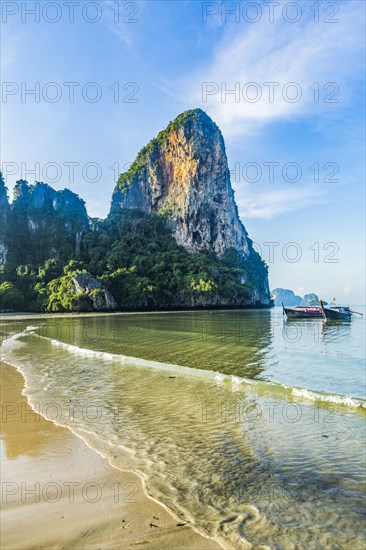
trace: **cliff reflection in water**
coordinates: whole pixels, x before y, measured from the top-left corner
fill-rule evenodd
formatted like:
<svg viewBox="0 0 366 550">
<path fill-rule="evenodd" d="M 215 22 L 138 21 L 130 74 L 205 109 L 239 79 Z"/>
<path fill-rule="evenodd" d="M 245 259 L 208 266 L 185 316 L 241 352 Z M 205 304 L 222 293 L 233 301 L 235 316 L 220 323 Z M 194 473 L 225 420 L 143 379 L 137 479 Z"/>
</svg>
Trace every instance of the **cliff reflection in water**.
<svg viewBox="0 0 366 550">
<path fill-rule="evenodd" d="M 194 311 L 169 314 L 138 314 L 115 316 L 98 316 L 84 319 L 68 318 L 42 321 L 37 333 L 80 347 L 140 358 L 214 371 L 249 378 L 261 378 L 270 359 L 269 352 L 273 338 L 273 328 L 271 322 L 271 312 L 267 310 L 233 310 L 229 311 Z"/>
</svg>

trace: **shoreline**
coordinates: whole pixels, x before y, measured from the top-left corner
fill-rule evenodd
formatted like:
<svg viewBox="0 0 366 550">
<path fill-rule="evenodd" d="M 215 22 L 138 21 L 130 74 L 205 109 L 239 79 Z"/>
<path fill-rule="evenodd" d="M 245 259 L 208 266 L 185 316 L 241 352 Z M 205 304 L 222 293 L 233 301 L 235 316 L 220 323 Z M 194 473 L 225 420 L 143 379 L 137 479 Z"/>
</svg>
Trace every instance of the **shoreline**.
<svg viewBox="0 0 366 550">
<path fill-rule="evenodd" d="M 366 414 L 366 400 L 364 396 L 356 396 L 348 394 L 341 394 L 331 393 L 323 389 L 317 388 L 312 388 L 290 385 L 284 381 L 253 379 L 237 376 L 233 377 L 237 380 L 257 389 L 258 394 L 267 391 L 275 391 L 276 395 L 280 395 L 284 398 L 297 399 L 310 405 L 327 408 L 331 404 L 346 410 Z M 232 381 L 231 376 L 219 371 L 212 371 L 205 369 L 197 369 L 193 367 L 171 363 L 164 364 L 152 359 L 122 356 L 131 360 L 136 360 L 150 366 L 154 363 L 164 370 L 178 370 L 191 374 L 195 371 L 205 373 L 206 377 L 209 374 L 214 377 L 219 376 L 226 380 Z M 66 343 L 58 340 L 58 344 L 86 353 L 119 357 L 120 356 L 99 350 L 93 350 L 93 348 L 81 348 L 75 345 Z M 89 443 L 79 434 L 66 424 L 57 423 L 56 421 L 45 417 L 46 420 L 52 422 L 56 425 L 70 430 L 75 436 L 80 438 L 90 447 Z M 27 385 L 27 381 L 23 373 L 14 365 L 8 363 L 11 367 L 16 369 L 20 374 L 24 381 L 24 388 L 26 391 Z M 108 456 L 104 456 L 102 452 L 91 446 L 94 452 L 100 452 L 105 459 L 109 460 Z M 145 475 L 141 472 L 137 472 L 143 479 Z M 111 466 L 118 468 L 111 463 Z M 28 401 L 31 408 L 32 404 Z"/>
<path fill-rule="evenodd" d="M 172 314 L 182 313 L 203 312 L 211 312 L 254 311 L 266 311 L 272 309 L 277 306 L 264 306 L 260 307 L 250 306 L 236 307 L 238 306 L 227 307 L 195 307 L 183 309 L 154 310 L 116 311 L 101 311 L 79 312 L 59 312 L 55 313 L 41 312 L 0 312 L 0 321 L 8 319 L 15 320 L 42 318 L 56 318 L 73 317 L 77 318 L 84 317 L 105 316 L 134 315 L 141 315 Z"/>
<path fill-rule="evenodd" d="M 24 393 L 25 379 L 17 368 L 1 361 L 2 401 L 6 408 L 6 417 L 2 424 L 1 448 L 2 454 L 2 477 L 6 485 L 6 496 L 2 511 L 2 545 L 8 549 L 45 548 L 129 548 L 138 545 L 157 550 L 162 548 L 202 550 L 221 549 L 220 543 L 205 537 L 186 521 L 181 521 L 163 504 L 146 493 L 144 477 L 140 472 L 120 469 L 113 465 L 109 459 L 88 445 L 84 439 L 70 429 L 50 421 L 33 409 Z"/>
<path fill-rule="evenodd" d="M 145 439 L 139 429 L 135 433 L 133 426 L 129 425 L 129 432 L 125 432 L 122 424 L 114 429 L 111 422 L 105 430 L 88 428 L 88 423 L 78 422 L 75 424 L 62 415 L 55 415 L 54 410 L 49 408 L 53 396 L 56 406 L 58 402 L 63 409 L 73 398 L 77 394 L 83 395 L 84 390 L 89 391 L 83 403 L 93 402 L 97 395 L 101 395 L 101 402 L 107 398 L 109 385 L 107 385 L 107 393 L 93 393 L 105 384 L 101 384 L 102 380 L 108 384 L 110 377 L 106 369 L 106 377 L 101 378 L 94 387 L 94 381 L 104 366 L 105 355 L 120 357 L 110 352 L 115 351 L 112 345 L 109 353 L 96 350 L 84 349 L 47 338 L 53 345 L 67 346 L 72 355 L 62 353 L 53 355 L 53 346 L 45 345 L 32 337 L 29 338 L 29 346 L 22 351 L 23 344 L 17 346 L 17 341 L 29 332 L 14 335 L 14 342 L 9 342 L 9 346 L 6 344 L 1 349 L 2 357 L 9 370 L 13 371 L 13 378 L 18 378 L 18 398 L 29 403 L 28 408 L 33 407 L 32 415 L 29 418 L 35 417 L 34 411 L 42 410 L 42 418 L 52 422 L 43 421 L 44 428 L 40 430 L 38 425 L 38 440 L 43 438 L 40 434 L 47 430 L 47 426 L 53 426 L 53 431 L 58 434 L 57 439 L 64 442 L 61 449 L 60 445 L 46 445 L 53 450 L 52 460 L 46 461 L 45 445 L 43 444 L 42 456 L 36 461 L 34 460 L 25 464 L 18 464 L 18 470 L 14 470 L 17 478 L 3 470 L 3 479 L 6 482 L 18 482 L 18 489 L 14 498 L 15 503 L 6 504 L 5 514 L 3 516 L 6 520 L 6 528 L 11 537 L 23 536 L 18 544 L 6 544 L 7 550 L 27 550 L 30 547 L 24 543 L 24 539 L 33 543 L 31 548 L 54 548 L 55 550 L 60 548 L 102 550 L 104 548 L 133 548 L 135 545 L 145 544 L 148 548 L 165 549 L 172 548 L 192 550 L 195 548 L 198 550 L 207 548 L 231 547 L 231 530 L 226 530 L 228 522 L 218 522 L 215 516 L 207 516 L 207 522 L 200 522 L 199 517 L 206 517 L 204 514 L 201 516 L 199 510 L 193 517 L 189 510 L 195 510 L 194 501 L 185 500 L 185 495 L 190 495 L 191 483 L 183 483 L 186 479 L 185 475 L 188 473 L 187 480 L 190 480 L 190 473 L 193 472 L 197 465 L 202 467 L 197 473 L 198 487 L 205 487 L 205 478 L 198 474 L 213 473 L 209 488 L 209 495 L 213 494 L 218 498 L 218 501 L 207 500 L 213 503 L 214 508 L 223 509 L 226 518 L 230 518 L 234 507 L 228 502 L 227 493 L 215 489 L 217 471 L 231 471 L 232 461 L 229 460 L 226 467 L 210 470 L 212 463 L 210 458 L 207 459 L 207 470 L 203 470 L 203 464 L 206 464 L 206 456 L 209 456 L 210 445 L 204 447 L 204 461 L 199 460 L 202 454 L 198 453 L 198 462 L 192 463 L 192 467 L 187 470 L 186 464 L 190 464 L 191 448 L 190 443 L 201 441 L 205 446 L 206 437 L 200 437 L 198 426 L 202 423 L 200 408 L 197 413 L 187 416 L 186 413 L 191 414 L 191 411 L 197 411 L 191 404 L 196 405 L 195 397 L 198 394 L 205 399 L 208 393 L 206 392 L 206 385 L 192 385 L 192 391 L 187 393 L 194 396 L 193 402 L 187 396 L 187 405 L 181 410 L 189 420 L 176 426 L 187 426 L 187 430 L 197 418 L 200 424 L 192 427 L 192 439 L 185 441 L 186 454 L 182 456 L 187 459 L 182 461 L 182 469 L 174 454 L 173 440 L 168 440 L 164 448 L 155 447 L 155 443 L 161 441 L 165 443 L 164 436 L 171 433 L 170 425 L 175 425 L 175 421 L 166 424 L 166 427 L 156 431 L 158 438 L 155 437 L 150 441 L 150 432 L 147 431 Z M 305 436 L 304 451 L 311 451 L 303 455 L 311 457 L 303 463 L 312 467 L 311 454 L 313 447 L 318 449 L 320 441 L 319 455 L 321 459 L 321 473 L 327 474 L 333 471 L 328 452 L 337 449 L 337 456 L 345 464 L 343 472 L 346 478 L 344 489 L 347 493 L 344 494 L 356 504 L 349 513 L 354 513 L 357 518 L 357 508 L 358 490 L 353 475 L 362 475 L 348 468 L 348 445 L 344 446 L 342 441 L 338 451 L 337 440 L 345 432 L 348 434 L 361 425 L 356 417 L 347 414 L 345 422 L 339 426 L 330 427 L 330 433 L 322 433 L 327 431 L 320 422 L 329 416 L 327 412 L 321 416 L 311 409 L 303 416 L 304 422 L 309 422 L 305 434 L 309 434 L 310 439 Z M 79 482 L 81 488 L 90 481 L 99 484 L 103 491 L 102 509 L 97 508 L 95 503 L 85 505 L 83 498 L 83 491 L 76 492 L 77 504 L 72 504 L 62 499 L 61 503 L 37 504 L 28 500 L 19 504 L 21 476 L 32 489 L 39 478 L 33 475 L 34 464 L 43 470 L 38 474 L 41 480 L 41 488 L 53 481 L 62 486 L 70 480 Z M 132 368 L 126 372 L 126 379 L 120 383 L 117 380 L 123 380 L 123 372 L 117 367 L 115 372 L 117 384 L 113 385 L 114 403 L 124 396 L 142 399 L 141 403 L 144 404 L 152 386 L 146 376 L 135 378 L 133 365 L 129 365 Z M 176 418 L 175 400 L 170 399 L 170 389 L 180 381 L 171 382 L 162 380 L 163 385 L 160 393 L 158 383 L 157 388 L 150 401 L 159 402 L 161 395 L 166 400 L 161 402 L 161 406 L 145 409 L 146 428 L 156 426 L 155 420 Z M 259 439 L 260 450 L 262 448 L 261 441 L 266 442 L 269 439 L 271 445 L 277 445 L 276 438 L 272 442 L 272 433 L 279 434 L 279 448 L 282 449 L 281 437 L 287 438 L 286 426 L 281 419 L 274 427 L 268 426 L 269 431 L 267 434 L 259 429 L 259 438 L 256 437 L 256 427 L 248 433 L 248 439 L 241 455 L 246 458 L 248 448 L 249 461 L 251 457 L 252 442 L 256 445 L 256 441 Z M 178 467 L 172 485 L 179 493 L 170 492 L 168 485 L 164 491 L 163 485 L 159 486 L 159 474 L 162 470 L 153 468 L 157 475 L 152 478 L 149 476 L 149 458 L 162 456 L 163 461 L 170 465 L 171 471 Z M 321 485 L 321 490 L 324 497 L 330 497 L 329 509 L 334 520 L 329 526 L 329 537 L 335 537 L 335 542 L 339 534 L 336 518 L 339 509 L 333 499 L 332 485 Z M 125 502 L 118 501 L 118 509 L 111 493 L 113 487 L 126 488 L 126 485 L 131 488 L 134 497 L 137 493 L 138 503 Z M 261 484 L 257 486 L 266 490 L 268 477 L 262 478 L 259 476 L 253 475 L 254 494 L 249 495 L 249 498 L 240 500 L 240 506 L 243 505 L 243 513 L 246 518 L 247 507 L 250 503 L 257 503 L 255 490 L 258 476 Z M 301 514 L 299 515 L 301 525 L 302 505 L 306 513 L 316 494 L 313 492 L 313 482 L 310 480 L 304 486 L 310 488 L 304 503 L 297 504 L 295 512 Z M 344 547 L 347 548 L 347 536 L 358 541 L 357 536 L 352 534 L 352 515 L 348 516 L 347 508 L 344 508 L 346 528 L 351 527 L 340 539 L 345 540 Z M 214 392 L 210 394 L 213 399 L 222 399 L 223 394 L 229 403 L 236 403 L 237 396 L 223 392 L 219 387 L 214 387 Z M 239 395 L 243 402 L 257 402 L 260 410 L 263 399 L 268 399 L 265 391 L 258 401 L 251 391 Z M 14 436 L 9 439 L 21 447 L 29 435 L 23 430 L 14 430 Z M 297 469 L 296 443 L 303 444 L 302 429 L 301 425 L 295 427 L 293 438 L 297 438 L 298 429 L 300 439 L 293 441 L 294 463 Z M 319 525 L 328 525 L 328 521 L 323 512 L 314 510 L 314 519 L 319 520 Z M 360 455 L 360 442 L 354 442 L 355 464 L 358 469 L 360 465 L 358 459 Z M 147 459 L 141 462 L 136 462 L 132 452 L 130 461 L 128 448 L 125 447 L 127 441 L 131 442 L 127 444 L 130 450 L 136 450 L 137 457 L 142 456 Z M 228 390 L 235 392 L 238 388 L 238 379 L 234 376 L 228 380 L 231 384 Z M 52 371 L 65 364 L 63 376 L 52 378 Z M 258 525 L 258 537 L 254 536 L 254 540 L 263 541 L 266 540 L 264 531 L 260 532 L 262 525 Z M 14 384 L 10 384 L 10 395 L 5 395 L 5 402 L 11 403 L 17 400 L 11 395 Z M 291 496 L 286 484 L 277 486 L 282 494 Z M 271 534 L 272 524 L 265 524 L 270 539 L 277 536 L 276 531 Z M 60 541 L 51 538 L 50 525 L 52 527 L 52 537 L 55 533 L 63 539 Z M 40 523 L 41 527 L 37 532 L 31 531 L 32 526 Z M 16 455 L 19 455 L 23 461 L 27 454 L 17 450 Z M 240 462 L 237 470 L 237 477 L 244 471 Z M 289 540 L 296 541 L 296 533 L 289 533 Z M 217 419 L 217 433 L 221 435 L 220 419 Z M 308 525 L 312 525 L 311 515 L 305 514 Z M 238 531 L 242 539 L 246 533 L 244 521 L 243 531 Z M 191 537 L 188 542 L 180 538 L 199 536 L 191 542 Z M 81 520 L 73 518 L 73 510 L 76 510 Z M 185 388 L 180 389 L 175 398 L 182 396 Z M 123 322 L 120 320 L 111 318 L 107 323 Z M 328 540 L 319 532 L 319 541 Z M 166 370 L 174 369 L 174 365 L 166 364 Z M 42 388 L 46 392 L 50 389 L 49 395 L 37 391 Z M 246 539 L 252 539 L 250 527 Z M 192 530 L 199 527 L 200 533 L 192 533 Z M 212 432 L 210 427 L 207 429 L 207 435 L 210 437 Z M 45 479 L 43 469 L 51 475 Z M 146 491 L 149 491 L 155 498 L 147 497 Z M 36 327 L 28 326 L 29 331 L 34 332 Z M 361 324 L 355 337 L 360 337 Z M 19 428 L 31 428 L 28 423 Z M 31 452 L 33 453 L 36 446 L 33 441 Z M 212 537 L 203 540 L 201 534 Z M 160 371 L 164 364 L 155 365 Z M 319 437 L 326 437 L 329 441 L 319 440 Z M 215 430 L 213 442 L 218 440 Z M 165 513 L 168 518 L 165 522 L 162 514 Z M 9 416 L 10 420 L 17 417 L 15 414 Z M 145 513 L 148 508 L 150 516 L 147 518 Z M 141 441 L 139 446 L 134 445 L 137 440 Z M 67 517 L 69 525 L 63 526 Z M 302 396 L 301 400 L 307 400 L 309 397 Z M 81 352 L 83 359 L 77 360 Z M 352 358 L 357 356 L 355 353 L 349 355 Z M 131 357 L 140 364 L 141 360 Z M 69 374 L 76 377 L 69 380 Z M 60 431 L 56 424 L 63 426 Z M 17 518 L 20 517 L 21 530 Z M 217 374 L 216 370 L 211 372 L 212 375 Z M 293 390 L 293 386 L 284 389 Z M 121 525 L 123 519 L 127 525 Z M 238 519 L 238 528 L 242 529 Z M 235 444 L 237 441 L 235 437 L 232 438 Z M 93 514 L 89 514 L 90 509 L 93 509 Z M 279 505 L 283 496 L 279 497 Z M 182 499 L 175 497 L 180 494 Z M 39 361 L 36 360 L 39 351 Z M 121 355 L 123 363 L 125 356 Z M 202 368 L 197 375 L 202 374 Z M 274 395 L 277 402 L 277 392 Z M 3 426 L 9 431 L 9 426 Z M 306 541 L 306 531 L 303 532 Z M 43 537 L 38 544 L 38 538 Z M 203 498 L 202 503 L 208 502 Z M 89 357 L 96 358 L 89 361 Z M 230 526 L 236 529 L 235 524 Z M 127 494 L 122 495 L 123 500 Z M 216 461 L 221 466 L 221 461 Z M 135 382 L 141 382 L 136 386 Z M 153 419 L 152 425 L 149 419 Z M 206 435 L 206 429 L 202 436 Z M 179 441 L 175 443 L 179 447 Z M 199 446 L 196 448 L 199 450 L 202 448 Z M 9 462 L 13 457 L 9 456 Z M 328 488 L 332 491 L 328 494 Z M 176 365 L 176 368 L 183 368 Z M 97 518 L 94 510 L 97 511 Z M 287 538 L 286 532 L 283 535 Z M 38 335 L 42 339 L 45 337 Z M 65 435 L 65 431 L 70 435 Z M 68 475 L 72 477 L 62 477 Z M 359 546 L 355 543 L 355 548 Z M 51 376 L 50 380 L 46 377 Z M 168 378 L 177 378 L 174 376 Z M 255 453 L 256 447 L 253 447 Z"/>
</svg>

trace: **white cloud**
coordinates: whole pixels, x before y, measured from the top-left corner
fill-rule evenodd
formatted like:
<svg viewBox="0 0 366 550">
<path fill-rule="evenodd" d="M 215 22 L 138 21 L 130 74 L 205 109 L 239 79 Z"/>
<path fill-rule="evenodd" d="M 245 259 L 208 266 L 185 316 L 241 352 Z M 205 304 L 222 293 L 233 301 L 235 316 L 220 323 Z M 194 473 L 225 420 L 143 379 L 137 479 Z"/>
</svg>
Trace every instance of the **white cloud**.
<svg viewBox="0 0 366 550">
<path fill-rule="evenodd" d="M 326 198 L 324 192 L 313 186 L 309 186 L 297 189 L 284 188 L 258 194 L 251 193 L 250 185 L 242 184 L 246 187 L 240 193 L 236 193 L 236 201 L 238 205 L 240 215 L 242 219 L 251 218 L 261 218 L 270 219 L 281 214 L 303 208 L 312 204 L 317 204 L 326 202 Z"/>
<path fill-rule="evenodd" d="M 265 17 L 255 24 L 235 23 L 228 25 L 223 38 L 213 53 L 213 60 L 175 85 L 182 101 L 191 105 L 202 106 L 219 125 L 225 136 L 249 133 L 261 128 L 266 123 L 277 120 L 286 120 L 316 112 L 329 111 L 337 104 L 323 104 L 324 96 L 332 91 L 332 87 L 322 90 L 323 84 L 334 81 L 340 89 L 336 96 L 344 102 L 350 95 L 349 78 L 362 75 L 364 2 L 350 0 L 340 4 L 339 23 L 314 23 L 312 11 L 303 9 L 304 17 L 297 23 L 291 24 L 278 17 L 270 24 Z M 207 102 L 202 102 L 202 87 L 204 82 L 214 82 L 215 90 L 222 85 L 231 90 L 239 83 L 239 102 L 235 101 L 234 95 L 225 95 L 220 91 L 207 97 Z M 283 87 L 289 82 L 296 82 L 303 95 L 298 102 L 292 103 L 282 98 Z M 244 101 L 243 96 L 254 98 L 255 88 L 244 88 L 249 81 L 261 85 L 262 98 L 255 103 Z M 314 103 L 314 92 L 308 88 L 316 82 L 320 83 L 320 103 Z M 274 87 L 274 102 L 269 102 L 269 86 L 262 86 L 267 82 L 279 82 L 279 86 Z M 289 87 L 287 93 L 291 98 L 296 91 L 295 87 Z"/>
</svg>

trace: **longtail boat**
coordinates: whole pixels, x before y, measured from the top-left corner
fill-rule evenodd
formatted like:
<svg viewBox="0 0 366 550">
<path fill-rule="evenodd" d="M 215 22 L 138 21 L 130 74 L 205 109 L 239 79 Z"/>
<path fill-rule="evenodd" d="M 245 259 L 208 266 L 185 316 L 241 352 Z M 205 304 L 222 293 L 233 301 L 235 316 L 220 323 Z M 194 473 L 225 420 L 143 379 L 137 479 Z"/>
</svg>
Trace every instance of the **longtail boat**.
<svg viewBox="0 0 366 550">
<path fill-rule="evenodd" d="M 349 306 L 339 306 L 333 305 L 329 307 L 323 305 L 322 299 L 320 300 L 320 307 L 323 317 L 329 320 L 349 320 L 352 318 L 354 311 L 350 310 Z"/>
<path fill-rule="evenodd" d="M 287 318 L 295 319 L 318 318 L 322 318 L 323 316 L 320 306 L 305 306 L 285 307 L 282 301 L 282 306 L 284 314 Z"/>
</svg>

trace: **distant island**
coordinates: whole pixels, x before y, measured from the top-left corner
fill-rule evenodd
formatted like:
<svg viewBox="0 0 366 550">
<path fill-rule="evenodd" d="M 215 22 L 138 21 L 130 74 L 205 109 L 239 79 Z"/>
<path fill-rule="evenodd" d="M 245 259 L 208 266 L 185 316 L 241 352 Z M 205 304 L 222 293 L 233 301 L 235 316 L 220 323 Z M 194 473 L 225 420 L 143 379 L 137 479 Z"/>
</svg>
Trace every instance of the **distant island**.
<svg viewBox="0 0 366 550">
<path fill-rule="evenodd" d="M 282 302 L 285 306 L 312 305 L 319 305 L 319 297 L 314 293 L 305 294 L 303 298 L 295 294 L 291 289 L 276 288 L 271 291 L 271 296 L 274 301 L 274 306 L 281 306 Z M 323 302 L 326 306 L 327 302 L 323 300 Z"/>
<path fill-rule="evenodd" d="M 6 184 L 1 174 L 0 181 L 0 309 L 51 312 L 172 309 L 206 307 L 271 307 L 267 266 L 256 251 L 239 217 L 231 185 L 224 141 L 221 131 L 205 112 L 195 108 L 180 115 L 142 149 L 127 172 L 120 175 L 114 190 L 109 214 L 105 220 L 89 217 L 83 199 L 69 190 L 57 191 L 41 181 L 30 184 L 24 180 L 16 181 L 12 203 L 8 200 Z"/>
</svg>

